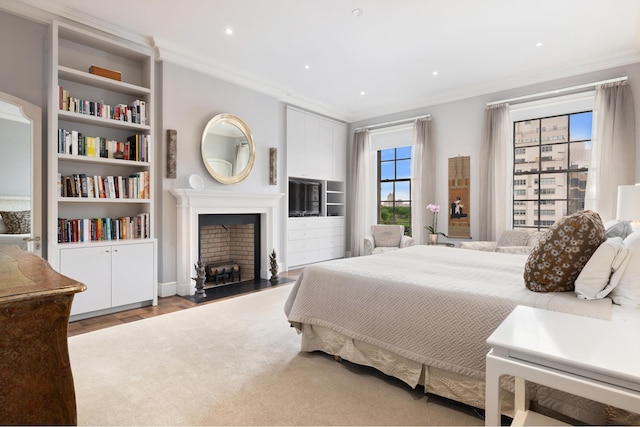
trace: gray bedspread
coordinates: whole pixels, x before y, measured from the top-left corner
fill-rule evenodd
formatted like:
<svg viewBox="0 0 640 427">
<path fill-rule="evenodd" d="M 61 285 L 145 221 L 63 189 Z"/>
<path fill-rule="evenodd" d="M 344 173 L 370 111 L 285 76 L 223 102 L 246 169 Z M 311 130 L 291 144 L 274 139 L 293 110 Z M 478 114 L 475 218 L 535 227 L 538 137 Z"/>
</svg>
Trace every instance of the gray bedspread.
<svg viewBox="0 0 640 427">
<path fill-rule="evenodd" d="M 350 337 L 388 350 L 414 361 L 484 380 L 485 357 L 489 349 L 485 340 L 518 304 L 610 320 L 612 302 L 608 299 L 586 301 L 578 299 L 573 292 L 555 293 L 533 293 L 524 286 L 523 271 L 527 256 L 467 250 L 437 246 L 414 246 L 387 253 L 332 261 L 306 267 L 294 285 L 285 306 L 285 312 L 290 323 L 298 328 L 303 324 L 320 325 Z"/>
</svg>

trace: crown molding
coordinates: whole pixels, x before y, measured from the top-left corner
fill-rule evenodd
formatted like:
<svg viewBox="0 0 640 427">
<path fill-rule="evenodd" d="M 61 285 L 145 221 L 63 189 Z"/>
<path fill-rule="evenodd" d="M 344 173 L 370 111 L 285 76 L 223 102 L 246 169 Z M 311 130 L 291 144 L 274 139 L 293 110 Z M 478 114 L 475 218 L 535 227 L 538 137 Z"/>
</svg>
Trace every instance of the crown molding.
<svg viewBox="0 0 640 427">
<path fill-rule="evenodd" d="M 640 52 L 630 51 L 623 54 L 600 59 L 586 64 L 582 64 L 559 71 L 554 71 L 542 74 L 529 75 L 485 86 L 465 89 L 440 95 L 417 98 L 410 101 L 386 105 L 382 107 L 359 111 L 347 116 L 347 122 L 352 123 L 388 115 L 432 106 L 487 95 L 534 85 L 547 83 L 566 78 L 576 77 L 586 74 L 629 65 L 640 63 Z"/>
<path fill-rule="evenodd" d="M 128 28 L 109 23 L 96 17 L 67 7 L 59 4 L 54 1 L 24 0 L 6 0 L 8 4 L 3 0 L 3 5 L 8 11 L 34 21 L 49 24 L 54 20 L 68 24 L 84 27 L 94 31 L 96 30 L 125 40 L 134 43 L 148 47 L 152 46 L 150 38 Z"/>
<path fill-rule="evenodd" d="M 346 116 L 344 112 L 340 112 L 330 105 L 324 104 L 293 94 L 291 90 L 277 86 L 256 76 L 251 75 L 199 55 L 193 52 L 185 50 L 183 46 L 179 46 L 166 40 L 154 37 L 153 42 L 157 60 L 168 62 L 215 77 L 220 79 L 270 96 L 284 103 L 296 105 L 339 120 L 344 120 Z"/>
</svg>

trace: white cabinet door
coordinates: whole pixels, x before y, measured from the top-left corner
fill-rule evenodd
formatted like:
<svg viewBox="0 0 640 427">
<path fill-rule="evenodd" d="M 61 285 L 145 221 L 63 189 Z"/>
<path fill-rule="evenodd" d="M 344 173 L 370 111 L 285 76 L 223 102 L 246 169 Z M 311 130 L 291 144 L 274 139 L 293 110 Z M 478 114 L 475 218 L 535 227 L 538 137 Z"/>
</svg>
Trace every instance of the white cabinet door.
<svg viewBox="0 0 640 427">
<path fill-rule="evenodd" d="M 106 246 L 98 247 L 76 248 L 60 249 L 60 273 L 86 285 L 88 290 L 75 295 L 71 310 L 71 315 L 111 308 L 111 256 L 110 247 Z"/>
<path fill-rule="evenodd" d="M 289 176 L 300 177 L 305 177 L 307 172 L 305 168 L 305 114 L 300 111 L 292 109 L 287 109 L 287 171 Z"/>
<path fill-rule="evenodd" d="M 305 135 L 303 164 L 305 176 L 310 178 L 321 179 L 323 178 L 326 167 L 323 160 L 325 142 L 322 138 L 326 137 L 326 132 L 323 126 L 323 121 L 319 117 L 307 114 L 304 118 L 305 128 Z"/>
<path fill-rule="evenodd" d="M 154 243 L 140 243 L 138 244 L 123 245 L 113 246 L 112 251 L 111 276 L 112 278 L 112 295 L 111 302 L 114 307 L 145 301 L 152 300 L 154 296 L 153 288 L 154 284 Z"/>
<path fill-rule="evenodd" d="M 332 126 L 332 167 L 332 175 L 329 179 L 346 182 L 347 148 L 347 128 L 345 124 L 339 123 L 333 123 Z"/>
<path fill-rule="evenodd" d="M 306 177 L 319 180 L 330 179 L 344 181 L 346 174 L 346 125 L 312 114 L 303 112 L 292 108 L 287 108 L 287 175 L 291 177 Z"/>
</svg>

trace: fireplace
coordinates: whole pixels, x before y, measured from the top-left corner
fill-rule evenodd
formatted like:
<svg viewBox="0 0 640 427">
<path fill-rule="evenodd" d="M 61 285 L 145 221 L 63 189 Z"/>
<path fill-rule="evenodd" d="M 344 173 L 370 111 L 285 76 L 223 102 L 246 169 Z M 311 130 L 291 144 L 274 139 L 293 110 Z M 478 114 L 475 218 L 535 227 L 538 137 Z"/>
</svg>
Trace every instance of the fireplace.
<svg viewBox="0 0 640 427">
<path fill-rule="evenodd" d="M 268 257 L 272 250 L 279 251 L 273 240 L 280 241 L 279 237 L 274 237 L 279 228 L 277 225 L 284 208 L 282 204 L 284 193 L 240 193 L 229 191 L 177 189 L 170 191 L 176 199 L 176 209 L 177 239 L 176 243 L 177 293 L 182 296 L 195 294 L 195 283 L 192 278 L 196 276 L 194 267 L 200 256 L 200 217 L 214 215 L 240 215 L 249 214 L 255 216 L 259 235 L 258 243 L 253 243 L 259 247 L 255 254 L 253 273 L 256 279 L 269 279 L 269 261 Z M 242 269 L 242 278 L 244 281 L 244 269 Z"/>
<path fill-rule="evenodd" d="M 250 281 L 260 277 L 260 264 L 255 260 L 260 260 L 260 214 L 200 214 L 198 219 L 199 227 L 199 257 L 206 268 L 207 280 L 205 284 L 205 289 L 217 286 L 227 286 L 237 282 Z"/>
</svg>

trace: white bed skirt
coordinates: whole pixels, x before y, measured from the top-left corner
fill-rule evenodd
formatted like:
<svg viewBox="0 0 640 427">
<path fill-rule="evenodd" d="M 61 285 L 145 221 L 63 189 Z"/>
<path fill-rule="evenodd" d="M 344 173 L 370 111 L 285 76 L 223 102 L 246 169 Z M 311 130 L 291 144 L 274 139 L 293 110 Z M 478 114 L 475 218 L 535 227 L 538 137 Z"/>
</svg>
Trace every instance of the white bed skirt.
<svg viewBox="0 0 640 427">
<path fill-rule="evenodd" d="M 429 393 L 457 401 L 478 408 L 484 408 L 485 400 L 485 382 L 460 374 L 422 364 L 373 345 L 352 339 L 330 329 L 316 325 L 302 324 L 301 332 L 302 336 L 301 350 L 307 352 L 320 351 L 360 365 L 372 367 L 387 375 L 397 378 L 414 388 L 419 384 L 424 386 L 425 393 Z M 553 416 L 559 414 L 593 425 L 640 425 L 640 415 L 631 413 L 596 402 L 548 388 L 527 383 L 527 396 L 536 410 Z M 503 414 L 513 417 L 513 378 L 505 376 L 502 380 L 501 404 Z"/>
</svg>

